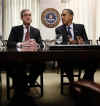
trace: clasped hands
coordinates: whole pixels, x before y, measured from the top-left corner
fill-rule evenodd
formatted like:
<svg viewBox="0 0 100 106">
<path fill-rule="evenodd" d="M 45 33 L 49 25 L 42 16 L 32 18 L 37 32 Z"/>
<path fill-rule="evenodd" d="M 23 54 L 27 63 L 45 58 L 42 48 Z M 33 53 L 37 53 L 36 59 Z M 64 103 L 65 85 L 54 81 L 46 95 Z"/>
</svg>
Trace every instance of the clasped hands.
<svg viewBox="0 0 100 106">
<path fill-rule="evenodd" d="M 39 48 L 39 43 L 38 45 L 34 39 L 30 39 L 21 43 L 21 51 L 37 51 Z"/>
<path fill-rule="evenodd" d="M 85 43 L 82 37 L 80 36 L 76 36 L 76 40 L 72 40 L 72 38 L 69 38 L 69 44 L 84 44 Z"/>
</svg>

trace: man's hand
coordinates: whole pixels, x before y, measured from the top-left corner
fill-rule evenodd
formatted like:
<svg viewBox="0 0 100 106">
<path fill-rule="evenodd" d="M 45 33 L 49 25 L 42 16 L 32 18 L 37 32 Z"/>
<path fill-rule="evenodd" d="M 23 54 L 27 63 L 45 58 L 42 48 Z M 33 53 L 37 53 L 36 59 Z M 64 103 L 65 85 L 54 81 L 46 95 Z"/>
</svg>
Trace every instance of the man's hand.
<svg viewBox="0 0 100 106">
<path fill-rule="evenodd" d="M 36 42 L 35 40 L 31 39 L 30 40 L 22 42 L 21 45 L 23 47 L 30 47 L 37 48 L 38 50 L 38 46 L 39 46 Z"/>
<path fill-rule="evenodd" d="M 76 40 L 72 40 L 72 38 L 69 38 L 69 43 L 72 44 L 76 44 L 78 42 Z"/>
<path fill-rule="evenodd" d="M 21 44 L 21 48 L 19 48 L 21 52 L 22 51 L 37 51 L 39 48 L 39 46 L 34 39 L 30 39 L 30 40 L 19 43 Z"/>
<path fill-rule="evenodd" d="M 76 37 L 78 44 L 84 44 L 85 43 L 82 37 L 80 36 L 78 36 Z"/>
<path fill-rule="evenodd" d="M 39 49 L 32 47 L 24 47 L 19 49 L 21 50 L 19 51 L 24 52 L 35 52 Z"/>
</svg>

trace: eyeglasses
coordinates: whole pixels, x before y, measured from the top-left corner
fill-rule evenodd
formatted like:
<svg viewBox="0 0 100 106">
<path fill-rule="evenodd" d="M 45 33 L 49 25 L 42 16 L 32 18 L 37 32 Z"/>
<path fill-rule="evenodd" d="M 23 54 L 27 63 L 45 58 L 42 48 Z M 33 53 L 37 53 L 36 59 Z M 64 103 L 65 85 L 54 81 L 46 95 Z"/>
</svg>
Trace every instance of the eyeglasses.
<svg viewBox="0 0 100 106">
<path fill-rule="evenodd" d="M 31 16 L 31 14 L 24 14 L 23 16 L 27 17 L 25 16 Z"/>
</svg>

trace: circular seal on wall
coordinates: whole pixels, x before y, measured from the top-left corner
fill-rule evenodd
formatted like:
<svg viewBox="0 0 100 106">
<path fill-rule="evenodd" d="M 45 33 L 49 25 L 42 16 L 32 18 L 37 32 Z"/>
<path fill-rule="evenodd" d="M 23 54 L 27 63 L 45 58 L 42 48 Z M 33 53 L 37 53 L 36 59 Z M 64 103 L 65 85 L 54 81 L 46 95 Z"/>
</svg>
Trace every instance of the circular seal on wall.
<svg viewBox="0 0 100 106">
<path fill-rule="evenodd" d="M 41 16 L 42 23 L 47 27 L 49 28 L 53 28 L 59 24 L 60 20 L 60 15 L 58 11 L 56 9 L 52 8 L 46 8 L 48 9 L 44 10 Z"/>
</svg>

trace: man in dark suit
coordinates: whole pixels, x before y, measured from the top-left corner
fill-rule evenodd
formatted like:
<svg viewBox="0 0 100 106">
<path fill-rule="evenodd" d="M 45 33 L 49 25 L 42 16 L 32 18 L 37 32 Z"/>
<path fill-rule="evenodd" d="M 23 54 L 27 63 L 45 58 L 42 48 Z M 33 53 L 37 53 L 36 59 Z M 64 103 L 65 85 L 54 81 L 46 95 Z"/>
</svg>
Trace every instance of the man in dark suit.
<svg viewBox="0 0 100 106">
<path fill-rule="evenodd" d="M 25 9 L 21 11 L 21 18 L 23 22 L 23 25 L 13 27 L 11 31 L 8 39 L 7 46 L 9 48 L 17 48 L 18 51 L 33 51 L 31 52 L 37 51 L 41 49 L 43 49 L 44 46 L 41 39 L 40 32 L 39 30 L 35 28 L 30 25 L 32 21 L 31 13 L 29 9 Z M 17 64 L 16 69 L 19 72 L 16 72 L 17 80 L 18 84 L 20 82 L 21 82 L 22 79 L 22 83 L 24 84 L 23 87 L 26 88 L 29 86 L 29 87 L 34 85 L 35 82 L 37 78 L 44 70 L 44 64 L 34 63 L 32 64 Z M 22 71 L 24 70 L 28 70 L 26 69 L 30 70 L 30 73 L 29 78 L 26 78 Z M 20 89 L 21 89 L 20 85 L 19 88 Z M 19 79 L 21 80 L 19 81 L 18 81 Z M 15 79 L 16 81 L 16 78 Z"/>
<path fill-rule="evenodd" d="M 62 12 L 61 16 L 62 18 L 63 25 L 62 25 L 57 28 L 56 28 L 55 32 L 56 30 L 56 43 L 59 44 L 87 44 L 88 42 L 88 40 L 87 35 L 85 30 L 84 25 L 80 24 L 74 24 L 73 21 L 72 23 L 74 14 L 72 10 L 68 9 L 64 9 Z M 66 62 L 68 61 L 61 63 L 61 70 L 64 70 L 68 75 L 68 76 L 69 79 L 72 83 L 74 79 L 73 76 L 73 67 L 75 63 L 71 62 Z M 84 78 L 86 80 L 92 80 L 94 79 L 94 75 L 95 69 L 91 64 L 90 67 L 88 66 L 89 68 L 86 67 Z"/>
<path fill-rule="evenodd" d="M 21 14 L 21 18 L 23 22 L 23 25 L 13 27 L 10 33 L 7 45 L 9 48 L 12 47 L 19 47 L 17 48 L 26 47 L 30 47 L 34 46 L 35 48 L 39 43 L 40 48 L 43 48 L 43 44 L 41 39 L 40 32 L 39 30 L 35 28 L 30 25 L 32 21 L 31 14 L 30 10 L 24 9 L 26 10 L 22 10 Z M 29 34 L 29 38 L 27 39 L 28 38 L 25 39 L 27 32 Z"/>
</svg>

